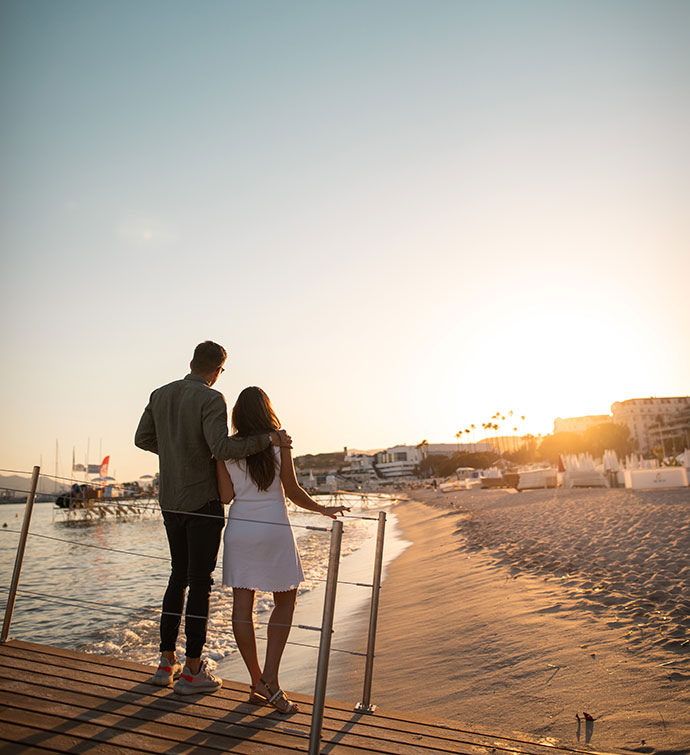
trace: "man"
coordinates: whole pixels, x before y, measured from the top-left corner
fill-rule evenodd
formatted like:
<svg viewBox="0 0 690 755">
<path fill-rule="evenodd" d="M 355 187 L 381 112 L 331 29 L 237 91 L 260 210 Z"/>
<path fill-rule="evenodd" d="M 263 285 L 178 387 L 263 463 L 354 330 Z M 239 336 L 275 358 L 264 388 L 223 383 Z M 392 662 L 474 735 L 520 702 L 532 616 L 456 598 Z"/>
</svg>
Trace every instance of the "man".
<svg viewBox="0 0 690 755">
<path fill-rule="evenodd" d="M 160 664 L 151 682 L 166 687 L 178 678 L 174 691 L 181 694 L 216 691 L 223 684 L 219 678 L 211 674 L 201 656 L 206 634 L 209 599 L 224 520 L 224 514 L 217 490 L 215 460 L 244 458 L 267 448 L 270 444 L 290 446 L 290 438 L 283 430 L 245 438 L 228 437 L 227 408 L 223 394 L 211 388 L 224 370 L 227 353 L 223 347 L 210 340 L 196 346 L 187 377 L 156 389 L 151 395 L 136 431 L 135 445 L 159 455 L 159 498 L 171 554 L 171 574 L 163 600 L 160 627 Z M 184 669 L 177 660 L 175 651 L 186 587 L 189 586 L 185 622 L 187 644 Z"/>
</svg>

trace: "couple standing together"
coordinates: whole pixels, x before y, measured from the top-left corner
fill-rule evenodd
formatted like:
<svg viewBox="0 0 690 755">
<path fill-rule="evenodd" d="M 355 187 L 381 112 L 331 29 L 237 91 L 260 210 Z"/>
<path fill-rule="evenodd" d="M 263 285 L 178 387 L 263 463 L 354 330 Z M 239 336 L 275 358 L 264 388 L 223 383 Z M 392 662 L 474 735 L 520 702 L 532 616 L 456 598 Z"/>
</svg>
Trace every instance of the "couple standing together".
<svg viewBox="0 0 690 755">
<path fill-rule="evenodd" d="M 188 375 L 153 391 L 135 434 L 135 445 L 160 456 L 159 498 L 171 555 L 171 574 L 163 599 L 160 627 L 160 662 L 151 682 L 166 687 L 177 679 L 174 690 L 181 694 L 216 692 L 222 684 L 202 659 L 213 574 L 225 521 L 223 505 L 232 501 L 224 534 L 223 583 L 233 589 L 232 631 L 251 678 L 250 703 L 267 704 L 286 714 L 298 710 L 281 689 L 278 679 L 279 664 L 289 634 L 299 582 L 303 580 L 302 566 L 287 515 L 285 496 L 303 508 L 334 518 L 348 508 L 341 506 L 323 506 L 311 498 L 297 483 L 291 452 L 291 437 L 281 428 L 267 395 L 257 386 L 242 390 L 232 411 L 233 436 L 228 436 L 227 411 L 224 396 L 212 387 L 224 370 L 227 353 L 223 347 L 208 340 L 196 346 Z M 262 668 L 259 662 L 253 620 L 255 590 L 273 592 L 275 604 L 268 623 L 266 657 Z M 176 645 L 187 587 L 185 627 L 187 645 L 184 668 L 176 658 Z"/>
</svg>

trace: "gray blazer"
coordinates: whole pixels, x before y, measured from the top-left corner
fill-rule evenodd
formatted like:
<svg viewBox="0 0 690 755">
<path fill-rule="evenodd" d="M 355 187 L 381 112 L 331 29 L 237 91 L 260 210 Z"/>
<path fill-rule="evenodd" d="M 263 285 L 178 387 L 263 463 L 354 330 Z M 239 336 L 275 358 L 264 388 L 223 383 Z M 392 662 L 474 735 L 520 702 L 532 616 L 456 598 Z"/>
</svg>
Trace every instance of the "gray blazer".
<svg viewBox="0 0 690 755">
<path fill-rule="evenodd" d="M 228 437 L 227 408 L 223 395 L 209 386 L 202 377 L 190 373 L 184 379 L 175 381 L 153 391 L 136 430 L 135 443 L 139 448 L 158 454 L 160 467 L 159 498 L 161 509 L 177 511 L 195 511 L 219 497 L 216 480 L 215 459 L 240 459 L 261 451 L 271 444 L 270 434 L 264 434 L 245 438 Z"/>
</svg>

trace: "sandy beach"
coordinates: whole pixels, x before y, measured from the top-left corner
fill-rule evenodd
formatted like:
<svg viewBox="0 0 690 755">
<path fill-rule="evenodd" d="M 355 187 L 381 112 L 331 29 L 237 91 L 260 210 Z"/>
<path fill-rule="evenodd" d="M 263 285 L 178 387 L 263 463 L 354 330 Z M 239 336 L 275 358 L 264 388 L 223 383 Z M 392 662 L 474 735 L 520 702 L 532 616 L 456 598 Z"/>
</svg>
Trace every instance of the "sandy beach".
<svg viewBox="0 0 690 755">
<path fill-rule="evenodd" d="M 394 509 L 403 537 L 413 543 L 388 566 L 382 592 L 372 702 L 386 708 L 408 710 L 469 725 L 482 732 L 522 731 L 549 740 L 616 752 L 689 753 L 690 745 L 690 491 L 564 490 L 523 491 L 474 491 L 445 494 L 416 489 Z M 356 701 L 361 698 L 362 668 L 340 657 L 332 658 L 328 697 Z M 357 615 L 359 634 L 353 649 L 365 650 L 367 612 L 362 608 Z"/>
</svg>

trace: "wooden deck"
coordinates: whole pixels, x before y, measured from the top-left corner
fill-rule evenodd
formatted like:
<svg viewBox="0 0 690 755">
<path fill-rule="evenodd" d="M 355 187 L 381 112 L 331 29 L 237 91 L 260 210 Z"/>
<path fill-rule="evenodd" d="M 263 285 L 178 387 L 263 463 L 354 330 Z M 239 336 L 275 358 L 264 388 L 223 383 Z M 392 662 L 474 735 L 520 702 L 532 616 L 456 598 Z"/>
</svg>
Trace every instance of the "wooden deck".
<svg viewBox="0 0 690 755">
<path fill-rule="evenodd" d="M 92 655 L 20 641 L 12 641 L 0 646 L 0 753 L 70 752 L 103 755 L 146 753 L 264 753 L 274 755 L 307 751 L 312 698 L 302 695 L 291 696 L 300 704 L 301 712 L 285 717 L 272 709 L 246 704 L 247 685 L 225 681 L 222 690 L 212 695 L 179 697 L 169 688 L 159 688 L 146 683 L 154 668 L 112 658 Z M 596 752 L 588 748 L 581 749 L 555 746 L 521 735 L 493 735 L 465 730 L 460 725 L 436 721 L 409 713 L 377 710 L 375 715 L 354 714 L 351 704 L 326 700 L 321 752 L 328 755 L 348 755 L 382 753 L 393 755 L 417 755 L 421 753 L 453 753 L 463 755 L 518 753 L 533 755 Z"/>
</svg>

